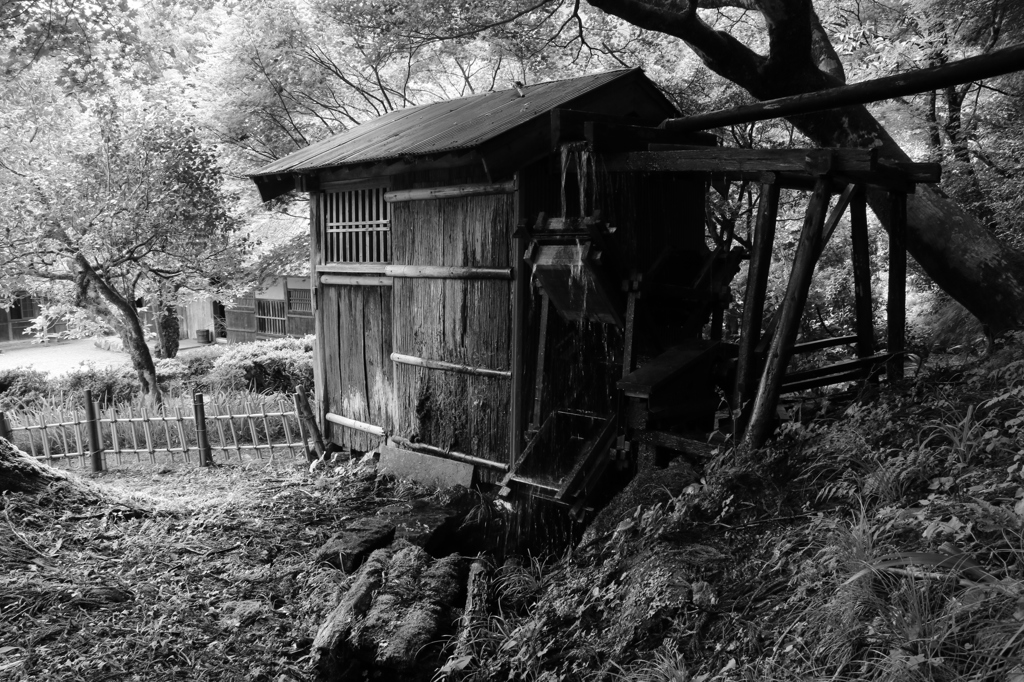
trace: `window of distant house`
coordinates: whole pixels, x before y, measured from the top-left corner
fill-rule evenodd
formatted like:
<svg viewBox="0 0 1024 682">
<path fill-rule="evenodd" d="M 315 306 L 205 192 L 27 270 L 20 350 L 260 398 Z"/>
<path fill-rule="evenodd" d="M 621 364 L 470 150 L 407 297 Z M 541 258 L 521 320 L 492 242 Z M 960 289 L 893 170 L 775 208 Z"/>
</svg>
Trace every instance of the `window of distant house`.
<svg viewBox="0 0 1024 682">
<path fill-rule="evenodd" d="M 257 333 L 276 335 L 286 335 L 286 324 L 285 301 L 256 299 L 256 311 Z"/>
<path fill-rule="evenodd" d="M 10 320 L 27 320 L 35 318 L 38 314 L 37 307 L 32 299 L 27 296 L 16 298 L 9 311 Z"/>
<path fill-rule="evenodd" d="M 325 190 L 320 196 L 321 233 L 320 238 L 321 249 L 320 264 L 385 263 L 391 262 L 391 249 L 389 215 L 389 207 L 384 198 L 385 186 Z"/>
<path fill-rule="evenodd" d="M 311 291 L 307 289 L 288 289 L 287 293 L 288 301 L 288 314 L 297 315 L 312 316 L 312 311 Z"/>
</svg>

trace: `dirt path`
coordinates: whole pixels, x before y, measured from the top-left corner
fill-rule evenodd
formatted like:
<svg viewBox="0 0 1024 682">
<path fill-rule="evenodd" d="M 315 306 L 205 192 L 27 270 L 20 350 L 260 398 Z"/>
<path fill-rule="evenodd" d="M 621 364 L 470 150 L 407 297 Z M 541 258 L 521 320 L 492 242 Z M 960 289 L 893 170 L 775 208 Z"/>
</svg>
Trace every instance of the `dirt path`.
<svg viewBox="0 0 1024 682">
<path fill-rule="evenodd" d="M 113 501 L 97 505 L 49 494 L 37 497 L 12 495 L 0 500 L 5 518 L 0 521 L 0 680 L 62 681 L 81 680 L 307 681 L 311 639 L 332 604 L 343 573 L 313 564 L 312 556 L 341 522 L 413 494 L 409 485 L 399 491 L 374 484 L 373 472 L 343 465 L 326 476 L 309 476 L 303 464 L 288 470 L 236 465 L 210 470 L 113 471 L 92 479 L 103 489 L 151 512 L 137 518 Z"/>
</svg>

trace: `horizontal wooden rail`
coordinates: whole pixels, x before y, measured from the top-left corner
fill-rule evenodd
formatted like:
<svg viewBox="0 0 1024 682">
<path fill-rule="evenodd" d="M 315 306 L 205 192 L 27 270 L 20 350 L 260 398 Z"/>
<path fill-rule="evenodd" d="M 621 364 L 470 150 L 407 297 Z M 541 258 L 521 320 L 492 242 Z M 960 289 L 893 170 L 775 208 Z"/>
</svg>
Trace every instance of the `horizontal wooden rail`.
<svg viewBox="0 0 1024 682">
<path fill-rule="evenodd" d="M 370 424 L 329 412 L 325 414 L 327 422 L 351 428 L 382 437 L 386 434 L 382 427 Z"/>
<path fill-rule="evenodd" d="M 487 184 L 472 184 L 389 191 L 384 194 L 384 200 L 391 203 L 419 200 L 425 200 L 480 195 L 511 193 L 516 191 L 515 181 L 508 181 L 503 183 Z"/>
<path fill-rule="evenodd" d="M 825 366 L 786 374 L 783 383 L 788 390 L 789 385 L 812 379 L 829 377 L 853 370 L 862 370 L 866 368 L 873 368 L 877 365 L 879 370 L 884 370 L 884 365 L 890 358 L 891 354 L 883 353 L 874 356 L 845 361 Z"/>
<path fill-rule="evenodd" d="M 668 119 L 661 124 L 661 128 L 679 132 L 699 130 L 822 111 L 847 106 L 863 104 L 931 91 L 993 77 L 1024 69 L 1024 43 L 1012 46 L 986 54 L 937 66 L 804 94 L 790 96 L 683 118 Z"/>
<path fill-rule="evenodd" d="M 474 375 L 499 378 L 511 378 L 511 371 L 476 367 L 440 361 L 426 359 L 398 353 L 391 353 L 391 360 L 396 363 L 444 371 L 449 371 Z"/>
<path fill-rule="evenodd" d="M 869 173 L 877 169 L 877 152 L 873 150 L 831 148 L 827 149 L 769 149 L 703 148 L 673 151 L 645 151 L 608 154 L 598 156 L 601 168 L 608 171 L 641 172 L 696 172 L 809 173 L 819 175 L 825 172 L 844 173 Z"/>
<path fill-rule="evenodd" d="M 504 472 L 508 472 L 508 465 L 462 453 L 443 449 L 421 443 L 416 443 L 401 437 L 391 437 L 392 441 L 403 448 L 409 450 L 484 467 L 493 469 Z"/>
<path fill-rule="evenodd" d="M 509 268 L 494 268 L 463 266 L 396 265 L 389 265 L 384 267 L 384 274 L 391 277 L 408 278 L 464 279 L 498 279 L 509 280 L 513 279 L 513 270 Z"/>
<path fill-rule="evenodd" d="M 848 345 L 856 343 L 858 338 L 855 334 L 847 336 L 833 337 L 795 344 L 793 350 L 794 354 L 806 353 L 842 345 Z"/>
<path fill-rule="evenodd" d="M 370 275 L 334 275 L 327 274 L 319 276 L 321 284 L 334 285 L 361 286 L 393 286 L 393 277 Z"/>
</svg>

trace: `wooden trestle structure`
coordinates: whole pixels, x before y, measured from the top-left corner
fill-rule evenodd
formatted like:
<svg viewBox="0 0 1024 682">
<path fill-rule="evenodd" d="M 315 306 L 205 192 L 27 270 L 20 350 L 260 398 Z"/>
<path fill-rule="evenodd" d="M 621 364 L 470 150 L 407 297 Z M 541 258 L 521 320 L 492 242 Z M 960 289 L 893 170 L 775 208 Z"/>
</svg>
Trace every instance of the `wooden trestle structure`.
<svg viewBox="0 0 1024 682">
<path fill-rule="evenodd" d="M 567 320 L 589 319 L 623 329 L 621 376 L 615 384 L 619 394 L 614 412 L 601 418 L 564 407 L 528 427 L 528 443 L 502 482 L 505 495 L 519 487 L 581 510 L 600 476 L 611 462 L 652 462 L 659 451 L 699 452 L 698 440 L 716 427 L 717 387 L 730 397 L 733 434 L 749 447 L 761 447 L 774 430 L 780 395 L 850 381 L 896 380 L 903 377 L 906 267 L 906 197 L 919 184 L 939 181 L 939 164 L 888 163 L 871 150 L 841 149 L 746 150 L 707 146 L 707 139 L 608 119 L 579 121 L 572 112 L 553 112 L 554 129 L 562 133 L 563 159 L 574 143 L 569 132 L 582 133 L 594 169 L 613 177 L 677 177 L 708 191 L 738 180 L 760 184 L 760 199 L 749 251 L 727 243 L 709 252 L 664 252 L 647 270 L 639 270 L 611 244 L 618 231 L 603 221 L 599 205 L 588 219 L 541 216 L 521 228 L 530 245 L 526 252 L 536 286 L 542 289 L 534 415 L 540 415 L 548 308 L 553 304 Z M 799 327 L 816 263 L 848 210 L 850 218 L 857 334 L 797 343 Z M 866 192 L 869 187 L 886 191 L 891 199 L 886 347 L 879 350 L 873 326 Z M 780 197 L 783 189 L 805 190 L 809 196 L 785 296 L 768 323 L 762 328 Z M 750 260 L 738 343 L 723 342 L 723 323 L 731 279 L 746 258 Z M 788 365 L 794 355 L 845 345 L 855 346 L 855 358 L 827 366 L 789 372 Z M 654 329 L 674 315 L 675 329 Z M 573 449 L 576 457 L 553 454 Z M 679 229 L 695 229 L 681 222 Z"/>
</svg>

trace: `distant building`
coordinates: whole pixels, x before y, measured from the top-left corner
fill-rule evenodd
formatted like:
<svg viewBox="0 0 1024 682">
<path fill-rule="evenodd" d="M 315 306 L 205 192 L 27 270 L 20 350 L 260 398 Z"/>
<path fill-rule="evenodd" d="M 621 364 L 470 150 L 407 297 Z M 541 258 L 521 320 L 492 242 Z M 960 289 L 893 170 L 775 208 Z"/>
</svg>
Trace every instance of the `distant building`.
<svg viewBox="0 0 1024 682">
<path fill-rule="evenodd" d="M 196 338 L 225 339 L 227 343 L 236 343 L 288 336 L 301 336 L 314 333 L 313 311 L 309 277 L 282 276 L 268 279 L 263 286 L 227 305 L 208 299 L 201 299 L 179 308 L 180 338 Z"/>
<path fill-rule="evenodd" d="M 9 308 L 0 308 L 0 343 L 23 340 L 32 340 L 33 334 L 27 330 L 32 325 L 35 318 L 39 316 L 41 302 L 25 292 L 21 292 Z M 61 323 L 51 326 L 49 332 L 58 333 L 66 330 L 66 324 Z"/>
</svg>

